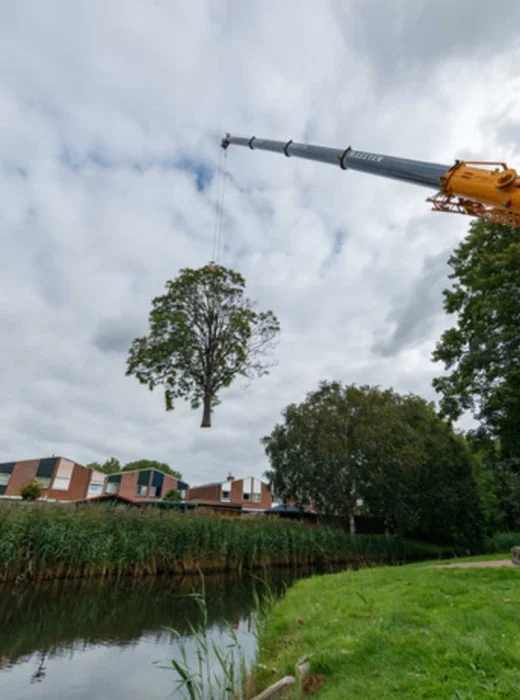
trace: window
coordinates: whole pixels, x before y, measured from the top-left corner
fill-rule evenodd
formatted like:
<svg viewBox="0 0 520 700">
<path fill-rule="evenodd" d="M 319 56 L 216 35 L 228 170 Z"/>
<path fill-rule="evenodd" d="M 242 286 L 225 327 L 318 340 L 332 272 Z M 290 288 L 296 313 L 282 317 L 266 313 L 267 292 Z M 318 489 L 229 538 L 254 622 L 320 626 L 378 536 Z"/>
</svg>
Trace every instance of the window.
<svg viewBox="0 0 520 700">
<path fill-rule="evenodd" d="M 151 486 L 150 488 L 149 486 L 149 491 L 148 495 L 151 497 L 156 497 L 157 493 L 157 487 L 153 486 Z"/>
<path fill-rule="evenodd" d="M 54 457 L 52 458 L 40 459 L 37 469 L 36 474 L 36 480 L 43 479 L 47 480 L 47 487 L 54 474 L 55 469 L 58 459 Z"/>
<path fill-rule="evenodd" d="M 246 501 L 250 501 L 251 494 L 249 493 L 243 493 L 243 500 Z"/>
<path fill-rule="evenodd" d="M 48 489 L 51 481 L 51 477 L 38 477 L 37 475 L 36 480 L 44 489 Z"/>
<path fill-rule="evenodd" d="M 113 481 L 113 482 L 109 481 L 106 485 L 105 492 L 108 494 L 118 494 L 119 492 L 120 487 L 120 483 L 118 482 Z"/>
<path fill-rule="evenodd" d="M 253 496 L 253 501 L 257 503 L 260 503 L 261 501 L 261 494 L 257 493 L 254 493 Z"/>
<path fill-rule="evenodd" d="M 139 496 L 146 496 L 147 494 L 148 486 L 138 485 L 136 489 L 136 495 Z"/>
<path fill-rule="evenodd" d="M 88 491 L 88 495 L 91 496 L 98 495 L 102 493 L 103 489 L 103 484 L 99 483 L 91 483 L 89 486 Z"/>
<path fill-rule="evenodd" d="M 10 474 L 0 473 L 0 486 L 7 486 L 9 482 L 10 476 Z"/>
<path fill-rule="evenodd" d="M 180 493 L 182 500 L 186 500 L 187 490 L 183 489 L 180 489 Z"/>
<path fill-rule="evenodd" d="M 229 491 L 222 491 L 221 501 L 229 502 L 230 500 L 231 492 Z"/>
<path fill-rule="evenodd" d="M 71 479 L 74 471 L 74 463 L 61 457 L 57 462 L 57 469 L 55 473 L 51 488 L 58 491 L 69 491 Z M 38 478 L 52 476 L 52 459 L 44 470 L 41 461 L 36 476 Z"/>
<path fill-rule="evenodd" d="M 52 489 L 60 491 L 68 491 L 70 485 L 70 481 L 71 481 L 70 477 L 55 477 L 53 482 Z"/>
</svg>

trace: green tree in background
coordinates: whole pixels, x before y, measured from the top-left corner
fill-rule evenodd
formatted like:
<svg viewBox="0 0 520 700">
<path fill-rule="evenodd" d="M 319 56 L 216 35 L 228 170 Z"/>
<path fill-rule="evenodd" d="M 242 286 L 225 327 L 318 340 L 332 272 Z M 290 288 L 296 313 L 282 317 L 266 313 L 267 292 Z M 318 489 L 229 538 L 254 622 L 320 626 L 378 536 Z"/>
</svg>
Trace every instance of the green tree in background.
<svg viewBox="0 0 520 700">
<path fill-rule="evenodd" d="M 481 429 L 490 437 L 499 439 L 501 458 L 507 460 L 515 472 L 520 470 L 520 230 L 481 220 L 471 224 L 469 234 L 450 258 L 452 288 L 444 291 L 444 307 L 447 313 L 456 316 L 456 324 L 444 333 L 433 354 L 433 359 L 444 364 L 448 374 L 434 380 L 433 385 L 441 395 L 441 411 L 453 421 L 469 410 L 480 423 Z"/>
<path fill-rule="evenodd" d="M 197 269 L 182 269 L 176 279 L 166 283 L 166 294 L 153 299 L 149 320 L 149 335 L 133 340 L 129 351 L 126 374 L 134 376 L 151 390 L 161 385 L 164 389 L 166 410 L 173 410 L 175 399 L 182 398 L 189 401 L 193 410 L 203 406 L 202 427 L 210 427 L 212 410 L 219 403 L 218 392 L 227 387 L 239 376 L 250 378 L 267 374 L 268 368 L 262 358 L 271 347 L 280 330 L 278 320 L 271 311 L 256 312 L 252 301 L 244 297 L 245 280 L 238 272 L 213 264 Z"/>
<path fill-rule="evenodd" d="M 275 493 L 282 498 L 293 498 L 301 505 L 313 504 L 320 512 L 329 515 L 341 515 L 349 519 L 351 531 L 355 529 L 354 516 L 359 498 L 365 498 L 368 484 L 366 477 L 368 461 L 372 467 L 371 483 L 377 494 L 378 502 L 398 503 L 400 490 L 405 486 L 405 480 L 399 477 L 401 470 L 406 469 L 406 449 L 399 452 L 398 435 L 393 428 L 397 417 L 393 409 L 391 392 L 385 393 L 370 387 L 343 386 L 337 382 L 322 382 L 317 391 L 309 393 L 303 404 L 287 406 L 283 414 L 285 420 L 262 440 L 273 469 L 266 474 Z M 386 478 L 380 478 L 381 468 L 386 469 Z M 402 435 L 402 444 L 407 439 Z M 386 515 L 391 518 L 389 510 Z"/>
<path fill-rule="evenodd" d="M 302 506 L 313 504 L 320 513 L 348 517 L 352 533 L 355 527 L 356 504 L 362 501 L 364 514 L 379 518 L 389 530 L 401 534 L 413 534 L 440 541 L 470 541 L 479 537 L 486 525 L 486 511 L 479 488 L 478 466 L 463 436 L 455 434 L 450 426 L 435 413 L 434 405 L 415 395 L 402 396 L 392 391 L 366 386 L 343 386 L 337 382 L 322 382 L 317 390 L 308 394 L 304 403 L 288 406 L 283 413 L 283 419 L 263 441 L 271 466 L 266 475 L 275 493 L 283 499 L 293 499 Z"/>
<path fill-rule="evenodd" d="M 89 467 L 105 473 L 110 474 L 116 473 L 121 471 L 122 467 L 120 462 L 116 458 L 112 457 L 101 464 L 96 462 L 91 463 L 87 465 Z"/>
<path fill-rule="evenodd" d="M 154 460 L 149 460 L 143 459 L 130 462 L 122 466 L 119 460 L 113 457 L 111 457 L 103 463 L 92 462 L 86 466 L 103 472 L 108 474 L 112 474 L 124 471 L 129 471 L 139 469 L 155 469 L 178 479 L 182 478 L 181 473 L 171 468 L 168 464 L 159 462 Z"/>
<path fill-rule="evenodd" d="M 490 522 L 494 531 L 518 531 L 520 527 L 520 475 L 517 470 L 515 461 L 503 458 L 499 439 L 490 437 L 489 432 L 484 428 L 479 428 L 468 432 L 467 439 L 471 450 L 481 466 L 481 473 L 482 487 L 487 494 L 487 499 Z"/>
<path fill-rule="evenodd" d="M 140 459 L 142 460 L 133 461 L 126 464 L 122 469 L 123 472 L 128 471 L 136 470 L 155 469 L 178 479 L 182 479 L 182 475 L 179 471 L 174 470 L 167 464 L 152 460 Z"/>
</svg>

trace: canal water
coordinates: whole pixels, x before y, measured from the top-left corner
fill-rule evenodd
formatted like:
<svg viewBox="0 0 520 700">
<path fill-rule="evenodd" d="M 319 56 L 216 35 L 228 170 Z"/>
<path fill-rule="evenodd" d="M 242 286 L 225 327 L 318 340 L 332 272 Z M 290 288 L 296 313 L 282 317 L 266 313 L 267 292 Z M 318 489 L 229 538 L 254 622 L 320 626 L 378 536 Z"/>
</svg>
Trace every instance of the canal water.
<svg viewBox="0 0 520 700">
<path fill-rule="evenodd" d="M 172 658 L 181 662 L 183 646 L 190 666 L 196 667 L 196 645 L 190 629 L 190 622 L 196 625 L 201 619 L 200 609 L 191 593 L 200 592 L 201 580 L 197 577 L 161 577 L 141 580 L 71 581 L 44 583 L 21 589 L 5 584 L 0 586 L 0 700 L 57 700 L 64 698 L 71 700 L 161 700 L 184 696 L 175 690 L 179 678 L 171 665 Z M 230 643 L 229 629 L 226 623 L 231 624 L 245 658 L 251 660 L 256 652 L 256 639 L 253 627 L 254 597 L 267 589 L 256 573 L 242 576 L 212 575 L 205 578 L 209 639 L 215 641 L 222 650 Z M 306 575 L 286 571 L 270 575 L 265 579 L 272 593 L 279 596 L 298 578 Z"/>
</svg>

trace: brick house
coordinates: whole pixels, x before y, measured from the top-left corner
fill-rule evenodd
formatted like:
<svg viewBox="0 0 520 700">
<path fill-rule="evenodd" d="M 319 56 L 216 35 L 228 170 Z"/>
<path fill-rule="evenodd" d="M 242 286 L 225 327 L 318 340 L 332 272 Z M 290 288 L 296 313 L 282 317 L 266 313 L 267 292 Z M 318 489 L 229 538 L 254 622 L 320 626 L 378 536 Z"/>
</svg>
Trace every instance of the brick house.
<svg viewBox="0 0 520 700">
<path fill-rule="evenodd" d="M 104 491 L 105 494 L 117 495 L 134 501 L 151 500 L 161 500 L 169 490 L 174 489 L 179 491 L 182 499 L 185 499 L 189 486 L 188 484 L 160 471 L 156 469 L 143 469 L 139 470 L 125 471 L 109 475 L 106 480 Z"/>
<path fill-rule="evenodd" d="M 227 503 L 241 506 L 245 510 L 266 510 L 272 507 L 272 497 L 271 492 L 267 484 L 253 477 L 236 479 L 230 474 L 225 481 L 206 484 L 189 488 L 187 497 L 189 502 L 203 500 L 209 503 Z"/>
<path fill-rule="evenodd" d="M 103 473 L 70 460 L 63 457 L 53 457 L 49 458 L 37 459 L 0 463 L 0 496 L 21 498 L 21 490 L 25 484 L 33 479 L 39 482 L 44 489 L 43 499 L 49 500 L 70 501 L 92 498 L 102 494 L 106 475 Z"/>
</svg>

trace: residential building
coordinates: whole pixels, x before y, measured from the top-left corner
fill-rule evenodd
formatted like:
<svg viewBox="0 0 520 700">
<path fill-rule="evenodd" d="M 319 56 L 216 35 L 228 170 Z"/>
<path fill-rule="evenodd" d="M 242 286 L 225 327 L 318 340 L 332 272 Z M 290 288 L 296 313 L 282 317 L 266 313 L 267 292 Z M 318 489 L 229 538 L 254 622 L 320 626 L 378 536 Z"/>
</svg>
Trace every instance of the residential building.
<svg viewBox="0 0 520 700">
<path fill-rule="evenodd" d="M 272 497 L 269 485 L 253 477 L 236 479 L 230 474 L 225 481 L 206 484 L 189 488 L 187 497 L 189 501 L 203 500 L 207 502 L 220 503 L 226 503 L 242 506 L 243 510 L 266 510 L 272 507 Z"/>
<path fill-rule="evenodd" d="M 185 499 L 189 486 L 188 484 L 160 471 L 156 469 L 137 470 L 125 471 L 109 475 L 106 480 L 104 492 L 106 494 L 118 495 L 134 501 L 139 500 L 152 499 L 157 500 L 164 499 L 165 494 L 170 490 L 174 489 L 179 491 L 182 499 Z"/>
<path fill-rule="evenodd" d="M 43 498 L 47 500 L 72 501 L 94 497 L 103 493 L 105 474 L 63 457 L 52 457 L 40 459 L 25 460 L 14 462 L 8 462 L 0 464 L 0 496 L 16 498 L 20 498 L 23 486 L 28 482 L 34 479 L 40 483 L 44 490 Z"/>
</svg>

